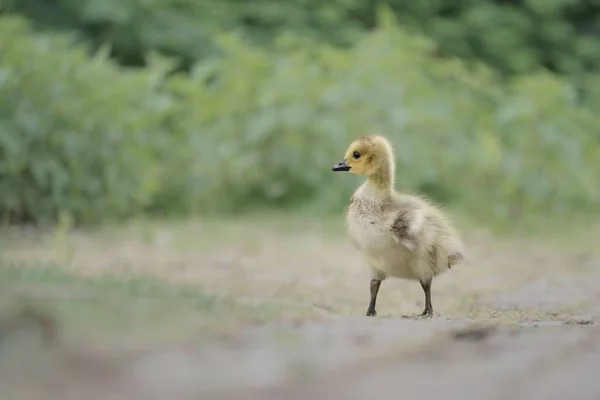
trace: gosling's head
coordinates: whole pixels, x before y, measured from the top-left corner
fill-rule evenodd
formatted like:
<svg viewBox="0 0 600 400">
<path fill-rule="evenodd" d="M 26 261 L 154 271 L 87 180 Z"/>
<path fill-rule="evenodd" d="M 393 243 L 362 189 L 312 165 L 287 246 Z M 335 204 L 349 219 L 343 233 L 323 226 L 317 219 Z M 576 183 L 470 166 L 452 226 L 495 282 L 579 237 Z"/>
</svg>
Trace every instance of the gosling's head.
<svg viewBox="0 0 600 400">
<path fill-rule="evenodd" d="M 385 137 L 378 135 L 369 135 L 360 137 L 351 143 L 346 152 L 343 160 L 337 164 L 333 166 L 332 171 L 348 171 L 357 175 L 371 176 L 379 172 L 384 168 L 388 172 L 392 172 L 393 168 L 393 148 Z"/>
</svg>

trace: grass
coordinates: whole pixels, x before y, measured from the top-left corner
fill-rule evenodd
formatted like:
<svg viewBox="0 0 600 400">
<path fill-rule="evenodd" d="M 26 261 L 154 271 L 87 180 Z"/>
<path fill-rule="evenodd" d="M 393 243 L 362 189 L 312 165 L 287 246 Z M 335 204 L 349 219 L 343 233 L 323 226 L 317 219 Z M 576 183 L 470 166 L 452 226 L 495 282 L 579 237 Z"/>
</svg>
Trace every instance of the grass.
<svg viewBox="0 0 600 400">
<path fill-rule="evenodd" d="M 154 277 L 134 276 L 104 275 L 93 277 L 85 277 L 54 264 L 35 264 L 3 262 L 0 266 L 0 291 L 5 314 L 22 305 L 30 305 L 55 319 L 64 337 L 71 341 L 85 341 L 89 344 L 118 340 L 139 343 L 182 338 L 192 335 L 199 336 L 217 334 L 227 327 L 232 328 L 241 324 L 267 320 L 276 315 L 276 309 L 264 305 L 256 306 L 239 304 L 229 297 L 205 293 L 201 288 L 180 284 L 174 286 Z"/>
<path fill-rule="evenodd" d="M 319 219 L 300 214 L 279 214 L 245 216 L 235 219 L 199 218 L 182 221 L 137 221 L 122 225 L 105 226 L 92 231 L 71 230 L 59 225 L 54 231 L 42 233 L 10 229 L 2 233 L 0 255 L 0 297 L 8 309 L 22 301 L 32 302 L 57 318 L 65 336 L 70 339 L 102 343 L 129 342 L 134 343 L 192 337 L 210 337 L 214 334 L 233 331 L 248 324 L 287 320 L 309 320 L 335 315 L 363 315 L 368 299 L 368 273 L 360 257 L 347 240 L 341 219 Z M 542 277 L 555 277 L 578 272 L 578 255 L 554 245 L 543 245 L 545 241 L 494 235 L 462 226 L 469 251 L 467 262 L 436 280 L 433 289 L 433 299 L 436 312 L 456 318 L 513 322 L 551 318 L 557 310 L 536 310 L 533 305 L 519 310 L 493 310 L 494 294 L 518 291 Z M 391 279 L 382 284 L 378 304 L 379 317 L 395 317 L 420 311 L 424 299 L 418 283 Z M 594 235 L 587 231 L 588 240 Z"/>
<path fill-rule="evenodd" d="M 52 232 L 29 231 L 21 229 L 6 229 L 2 234 L 0 254 L 0 299 L 9 312 L 21 302 L 32 303 L 57 319 L 66 339 L 106 344 L 118 342 L 141 343 L 192 337 L 210 337 L 220 333 L 233 331 L 248 324 L 321 317 L 325 313 L 310 301 L 289 300 L 284 293 L 297 285 L 290 273 L 298 272 L 296 268 L 285 270 L 286 248 L 297 252 L 304 241 L 313 246 L 319 242 L 310 236 L 331 238 L 341 225 L 331 221 L 318 221 L 291 214 L 279 214 L 266 216 L 258 215 L 231 220 L 217 218 L 183 221 L 138 220 L 124 225 L 106 225 L 93 230 L 71 230 L 59 224 Z M 279 267 L 273 263 L 278 261 L 282 276 L 269 280 L 269 270 Z M 244 259 L 252 264 L 244 266 Z"/>
</svg>

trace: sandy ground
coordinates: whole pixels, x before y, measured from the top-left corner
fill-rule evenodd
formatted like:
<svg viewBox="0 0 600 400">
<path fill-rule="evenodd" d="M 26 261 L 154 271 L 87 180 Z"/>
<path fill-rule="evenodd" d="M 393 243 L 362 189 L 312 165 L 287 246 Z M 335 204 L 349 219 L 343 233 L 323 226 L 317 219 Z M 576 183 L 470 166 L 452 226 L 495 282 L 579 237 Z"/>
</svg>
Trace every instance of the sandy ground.
<svg viewBox="0 0 600 400">
<path fill-rule="evenodd" d="M 257 228 L 251 223 L 214 226 L 197 222 L 181 227 L 135 227 L 126 232 L 91 235 L 78 234 L 54 241 L 22 239 L 3 254 L 12 261 L 55 260 L 74 273 L 93 275 L 108 271 L 124 275 L 149 274 L 175 283 L 186 282 L 218 294 L 234 294 L 239 302 L 276 305 L 281 313 L 270 323 L 246 327 L 209 340 L 193 339 L 146 348 L 90 350 L 63 343 L 39 350 L 53 366 L 42 371 L 0 362 L 0 384 L 5 399 L 328 399 L 338 397 L 352 399 L 442 396 L 447 399 L 586 399 L 600 399 L 600 381 L 596 378 L 600 360 L 600 329 L 594 324 L 600 317 L 600 253 L 586 243 L 534 241 L 514 238 L 500 240 L 483 231 L 470 231 L 465 235 L 469 251 L 466 262 L 433 282 L 434 319 L 426 320 L 404 319 L 400 316 L 421 311 L 424 299 L 418 283 L 395 280 L 382 283 L 376 318 L 364 317 L 368 300 L 368 276 L 360 259 L 344 237 L 336 235 L 334 229 L 303 225 L 294 227 L 274 225 Z"/>
</svg>

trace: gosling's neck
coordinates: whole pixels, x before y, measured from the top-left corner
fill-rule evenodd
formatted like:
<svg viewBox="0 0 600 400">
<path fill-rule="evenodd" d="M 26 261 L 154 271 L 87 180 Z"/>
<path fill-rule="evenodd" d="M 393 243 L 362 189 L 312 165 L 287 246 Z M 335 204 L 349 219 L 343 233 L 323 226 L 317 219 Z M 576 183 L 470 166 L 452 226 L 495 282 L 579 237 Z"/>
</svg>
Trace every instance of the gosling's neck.
<svg viewBox="0 0 600 400">
<path fill-rule="evenodd" d="M 391 195 L 394 189 L 395 183 L 395 166 L 392 159 L 387 158 L 381 163 L 380 167 L 375 170 L 375 172 L 367 177 L 366 183 L 377 195 L 384 196 Z"/>
</svg>

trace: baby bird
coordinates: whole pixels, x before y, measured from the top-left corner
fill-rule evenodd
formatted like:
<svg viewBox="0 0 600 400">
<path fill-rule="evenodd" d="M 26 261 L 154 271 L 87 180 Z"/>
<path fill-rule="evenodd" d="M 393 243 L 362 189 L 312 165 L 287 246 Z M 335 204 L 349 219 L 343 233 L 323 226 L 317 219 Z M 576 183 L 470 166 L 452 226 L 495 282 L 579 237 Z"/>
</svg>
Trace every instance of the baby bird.
<svg viewBox="0 0 600 400">
<path fill-rule="evenodd" d="M 346 211 L 346 220 L 347 230 L 354 246 L 362 255 L 371 271 L 370 292 L 370 300 L 366 314 L 373 317 L 377 314 L 375 308 L 381 282 L 388 277 L 393 277 L 419 281 L 425 293 L 425 307 L 422 313 L 415 317 L 430 317 L 434 314 L 431 299 L 431 287 L 433 278 L 443 273 L 462 260 L 464 256 L 464 248 L 458 233 L 446 215 L 438 208 L 422 196 L 398 193 L 395 189 L 395 160 L 392 146 L 385 137 L 378 135 L 368 135 L 359 138 L 350 144 L 345 154 L 344 159 L 333 167 L 333 171 L 348 171 L 354 174 L 366 176 L 366 181 L 353 193 Z"/>
</svg>

